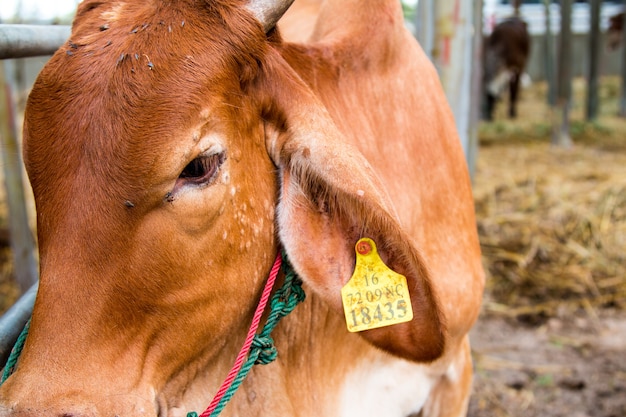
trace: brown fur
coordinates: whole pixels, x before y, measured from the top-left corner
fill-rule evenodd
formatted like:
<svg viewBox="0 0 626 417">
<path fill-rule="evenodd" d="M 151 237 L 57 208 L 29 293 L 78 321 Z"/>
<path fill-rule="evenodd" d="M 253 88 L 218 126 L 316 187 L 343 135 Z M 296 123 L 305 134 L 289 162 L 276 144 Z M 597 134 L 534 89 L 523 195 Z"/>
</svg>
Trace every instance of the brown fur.
<svg viewBox="0 0 626 417">
<path fill-rule="evenodd" d="M 442 417 L 464 414 L 471 377 L 467 334 L 479 311 L 483 280 L 469 180 L 454 125 L 434 70 L 404 26 L 398 1 L 371 0 L 364 8 L 352 1 L 326 1 L 307 45 L 289 44 L 276 31 L 267 38 L 240 1 L 110 1 L 81 3 L 70 40 L 45 67 L 30 96 L 26 116 L 24 154 L 37 205 L 41 266 L 41 282 L 30 334 L 16 373 L 0 389 L 1 415 L 176 416 L 204 408 L 233 363 L 280 241 L 305 284 L 308 298 L 274 332 L 280 355 L 277 363 L 254 370 L 222 415 L 337 416 L 345 379 L 369 363 L 384 366 L 412 361 L 429 364 L 423 368 L 437 382 L 426 407 Z M 346 331 L 338 292 L 353 272 L 355 243 L 362 235 L 374 238 L 386 263 L 409 279 L 415 319 L 410 323 L 354 334 Z M 199 187 L 189 187 L 179 175 L 191 160 L 210 151 L 221 153 L 218 179 Z M 463 376 L 459 381 L 449 375 L 452 367 Z"/>
</svg>

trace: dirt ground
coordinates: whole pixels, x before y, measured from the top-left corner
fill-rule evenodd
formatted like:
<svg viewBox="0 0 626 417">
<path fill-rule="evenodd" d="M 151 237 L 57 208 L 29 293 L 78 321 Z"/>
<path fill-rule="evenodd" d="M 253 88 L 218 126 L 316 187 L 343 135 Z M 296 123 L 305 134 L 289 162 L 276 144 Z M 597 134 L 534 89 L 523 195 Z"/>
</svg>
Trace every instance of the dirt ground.
<svg viewBox="0 0 626 417">
<path fill-rule="evenodd" d="M 586 123 L 582 117 L 584 83 L 578 79 L 572 117 L 572 135 L 575 145 L 570 149 L 560 149 L 550 146 L 549 110 L 545 104 L 545 85 L 535 86 L 524 92 L 519 121 L 510 122 L 500 113 L 496 122 L 480 126 L 481 143 L 474 184 L 479 229 L 487 273 L 487 286 L 482 315 L 471 334 L 475 371 L 474 390 L 469 413 L 471 417 L 512 416 L 624 417 L 626 413 L 626 284 L 624 249 L 626 242 L 624 211 L 626 204 L 626 121 L 616 117 L 618 84 L 616 80 L 604 81 L 600 89 L 602 104 L 600 119 Z"/>
<path fill-rule="evenodd" d="M 528 326 L 517 321 L 498 317 L 482 317 L 471 334 L 475 364 L 474 395 L 471 400 L 469 415 L 473 417 L 519 416 L 530 417 L 538 416 L 547 417 L 567 416 L 572 417 L 626 417 L 626 314 L 613 311 L 602 311 L 595 317 L 577 314 L 550 319 L 542 326 Z"/>
</svg>

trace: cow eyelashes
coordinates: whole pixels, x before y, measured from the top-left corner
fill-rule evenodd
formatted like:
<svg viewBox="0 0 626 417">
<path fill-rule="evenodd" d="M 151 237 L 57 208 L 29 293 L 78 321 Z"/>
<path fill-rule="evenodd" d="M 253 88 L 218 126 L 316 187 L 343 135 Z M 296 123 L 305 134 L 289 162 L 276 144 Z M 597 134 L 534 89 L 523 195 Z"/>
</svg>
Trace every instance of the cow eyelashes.
<svg viewBox="0 0 626 417">
<path fill-rule="evenodd" d="M 192 160 L 183 170 L 180 175 L 177 182 L 182 181 L 189 184 L 201 185 L 210 183 L 214 180 L 219 169 L 225 160 L 225 152 L 206 155 L 201 155 Z"/>
<path fill-rule="evenodd" d="M 176 181 L 172 190 L 165 195 L 165 201 L 172 203 L 180 190 L 189 187 L 201 187 L 209 185 L 217 178 L 220 167 L 226 159 L 226 152 L 208 152 L 199 155 L 188 163 L 180 173 Z"/>
</svg>

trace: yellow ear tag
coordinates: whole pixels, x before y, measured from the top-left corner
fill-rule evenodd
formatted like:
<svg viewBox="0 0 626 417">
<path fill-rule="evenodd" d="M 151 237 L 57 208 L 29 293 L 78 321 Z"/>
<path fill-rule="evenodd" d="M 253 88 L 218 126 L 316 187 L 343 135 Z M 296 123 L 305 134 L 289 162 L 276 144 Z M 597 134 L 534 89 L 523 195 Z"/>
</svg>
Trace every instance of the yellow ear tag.
<svg viewBox="0 0 626 417">
<path fill-rule="evenodd" d="M 413 314 L 406 277 L 397 273 L 386 266 L 380 258 L 373 240 L 368 238 L 361 238 L 356 245 L 356 263 L 354 272 L 351 278 L 341 290 L 347 327 L 350 332 L 357 332 L 402 323 L 412 320 Z"/>
</svg>

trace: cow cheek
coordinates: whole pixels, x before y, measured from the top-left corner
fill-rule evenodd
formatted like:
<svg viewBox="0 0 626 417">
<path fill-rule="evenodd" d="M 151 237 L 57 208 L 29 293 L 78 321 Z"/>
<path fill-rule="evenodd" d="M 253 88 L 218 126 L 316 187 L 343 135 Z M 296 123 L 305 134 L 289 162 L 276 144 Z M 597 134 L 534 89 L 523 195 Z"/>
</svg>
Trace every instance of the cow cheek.
<svg viewBox="0 0 626 417">
<path fill-rule="evenodd" d="M 215 230 L 214 224 L 219 217 L 223 215 L 228 203 L 228 197 L 227 186 L 224 184 L 218 184 L 207 188 L 201 188 L 189 187 L 181 192 L 173 201 L 164 203 L 164 205 L 157 215 L 160 217 L 157 221 L 165 225 L 164 227 L 171 230 L 171 232 L 191 237 L 205 236 Z"/>
<path fill-rule="evenodd" d="M 132 286 L 137 285 L 136 290 L 152 288 L 156 297 L 161 291 L 175 291 L 183 290 L 194 283 L 199 271 L 208 271 L 212 259 L 219 250 L 214 243 L 221 240 L 220 228 L 223 223 L 227 192 L 226 187 L 217 185 L 214 189 L 186 190 L 171 201 L 164 201 L 158 206 L 143 215 L 134 228 L 127 250 L 128 262 L 127 267 L 133 276 L 144 277 L 138 283 L 133 282 L 126 284 Z"/>
</svg>

